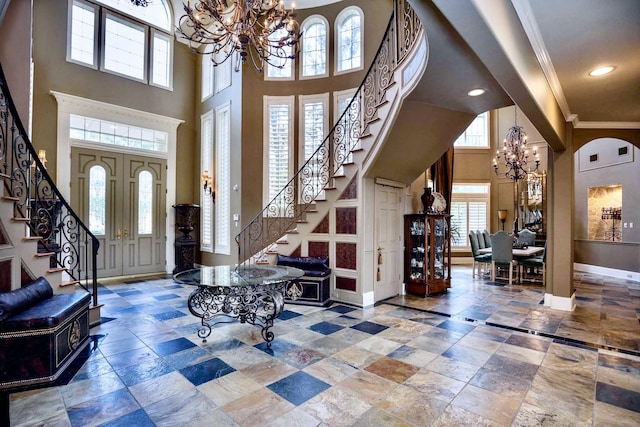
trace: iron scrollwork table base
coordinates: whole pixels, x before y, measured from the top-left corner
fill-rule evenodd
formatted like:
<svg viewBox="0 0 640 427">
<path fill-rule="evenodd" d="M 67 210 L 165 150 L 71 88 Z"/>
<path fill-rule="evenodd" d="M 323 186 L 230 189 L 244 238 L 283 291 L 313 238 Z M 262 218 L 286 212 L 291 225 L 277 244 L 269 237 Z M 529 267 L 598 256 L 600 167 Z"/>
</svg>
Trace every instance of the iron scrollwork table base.
<svg viewBox="0 0 640 427">
<path fill-rule="evenodd" d="M 264 266 L 254 266 L 233 269 L 228 267 L 205 267 L 180 273 L 174 276 L 175 280 L 181 283 L 198 286 L 188 297 L 188 308 L 194 316 L 201 318 L 201 327 L 197 334 L 205 342 L 212 332 L 212 327 L 219 323 L 229 323 L 237 320 L 241 322 L 261 327 L 261 334 L 269 348 L 275 336 L 270 329 L 284 309 L 284 297 L 287 287 L 302 275 L 302 271 L 286 267 Z"/>
</svg>

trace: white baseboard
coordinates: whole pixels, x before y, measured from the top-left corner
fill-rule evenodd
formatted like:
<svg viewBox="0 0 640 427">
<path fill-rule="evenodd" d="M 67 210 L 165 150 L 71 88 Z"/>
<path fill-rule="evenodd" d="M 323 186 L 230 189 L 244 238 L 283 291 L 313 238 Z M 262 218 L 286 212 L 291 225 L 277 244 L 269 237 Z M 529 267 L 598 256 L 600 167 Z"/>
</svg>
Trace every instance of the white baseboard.
<svg viewBox="0 0 640 427">
<path fill-rule="evenodd" d="M 574 270 L 583 272 L 588 273 L 597 274 L 623 279 L 636 281 L 640 282 L 640 272 L 635 272 L 615 269 L 604 267 L 585 264 L 578 263 L 574 263 Z"/>
<path fill-rule="evenodd" d="M 574 311 L 576 307 L 575 298 L 575 291 L 570 298 L 560 297 L 549 293 L 545 293 L 544 298 L 544 305 L 553 309 L 565 311 Z"/>
<path fill-rule="evenodd" d="M 372 292 L 368 292 L 363 294 L 362 297 L 362 306 L 366 308 L 367 307 L 373 306 L 375 303 L 375 296 L 373 290 Z"/>
</svg>

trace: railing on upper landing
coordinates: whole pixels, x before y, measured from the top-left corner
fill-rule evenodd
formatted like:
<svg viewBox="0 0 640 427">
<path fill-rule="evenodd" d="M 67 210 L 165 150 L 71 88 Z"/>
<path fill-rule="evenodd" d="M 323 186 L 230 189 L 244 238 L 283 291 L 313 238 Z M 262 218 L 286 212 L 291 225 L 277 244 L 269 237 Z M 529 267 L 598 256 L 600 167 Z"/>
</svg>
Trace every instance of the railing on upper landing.
<svg viewBox="0 0 640 427">
<path fill-rule="evenodd" d="M 396 0 L 393 12 L 378 50 L 362 82 L 347 107 L 318 148 L 281 191 L 241 231 L 236 237 L 238 248 L 238 263 L 252 264 L 268 247 L 295 227 L 296 223 L 315 202 L 336 175 L 340 174 L 344 165 L 352 162 L 353 152 L 361 148 L 360 141 L 362 137 L 370 135 L 369 124 L 378 119 L 378 109 L 385 103 L 387 89 L 394 83 L 394 71 L 402 62 L 414 46 L 422 24 L 406 0 Z"/>
<path fill-rule="evenodd" d="M 69 275 L 69 284 L 79 284 L 93 295 L 92 306 L 98 306 L 97 281 L 97 252 L 100 244 L 63 197 L 41 161 L 28 136 L 19 117 L 10 93 L 2 67 L 0 65 L 0 177 L 4 185 L 5 200 L 14 201 L 14 220 L 23 221 L 28 227 L 28 237 L 38 240 L 38 252 L 50 256 L 50 267 L 55 270 L 60 270 Z"/>
</svg>

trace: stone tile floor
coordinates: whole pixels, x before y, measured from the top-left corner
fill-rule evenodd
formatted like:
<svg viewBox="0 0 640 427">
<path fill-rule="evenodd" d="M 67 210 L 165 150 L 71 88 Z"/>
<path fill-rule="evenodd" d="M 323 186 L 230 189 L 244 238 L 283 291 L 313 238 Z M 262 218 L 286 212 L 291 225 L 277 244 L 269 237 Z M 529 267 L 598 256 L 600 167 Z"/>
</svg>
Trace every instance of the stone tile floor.
<svg viewBox="0 0 640 427">
<path fill-rule="evenodd" d="M 259 328 L 238 322 L 216 327 L 205 344 L 196 335 L 200 322 L 190 314 L 185 302 L 191 290 L 166 278 L 106 285 L 101 292 L 103 323 L 91 329 L 92 341 L 86 362 L 66 385 L 11 395 L 10 412 L 12 426 L 353 426 L 640 426 L 640 284 L 601 276 L 575 273 L 577 309 L 573 312 L 559 312 L 540 305 L 544 293 L 539 285 L 505 285 L 471 278 L 471 268 L 455 266 L 451 289 L 444 295 L 426 298 L 398 296 L 366 310 L 335 303 L 328 308 L 288 305 L 273 329 L 276 337 L 270 349 L 263 342 Z"/>
</svg>

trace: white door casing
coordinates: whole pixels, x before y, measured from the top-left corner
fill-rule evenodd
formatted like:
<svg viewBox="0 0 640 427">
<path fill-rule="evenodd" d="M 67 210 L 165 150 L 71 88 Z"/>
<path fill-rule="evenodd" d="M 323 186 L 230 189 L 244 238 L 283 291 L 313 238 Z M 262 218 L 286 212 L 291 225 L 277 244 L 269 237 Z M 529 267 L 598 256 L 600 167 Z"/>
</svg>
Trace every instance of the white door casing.
<svg viewBox="0 0 640 427">
<path fill-rule="evenodd" d="M 402 189 L 378 184 L 375 188 L 375 249 L 374 262 L 376 266 L 376 281 L 374 286 L 375 300 L 377 302 L 401 294 L 402 280 L 401 276 L 402 268 L 402 217 L 404 207 L 402 201 Z"/>
<path fill-rule="evenodd" d="M 177 129 L 183 120 L 88 99 L 55 91 L 49 91 L 58 103 L 57 130 L 57 144 L 56 185 L 66 200 L 71 200 L 71 147 L 75 146 L 91 148 L 97 148 L 93 145 L 70 139 L 70 114 L 76 114 L 106 120 L 167 132 L 168 136 L 167 152 L 160 157 L 166 159 L 167 172 L 166 177 L 166 194 L 165 207 L 166 217 L 165 234 L 167 239 L 165 244 L 166 262 L 166 273 L 171 273 L 175 266 L 175 213 L 172 207 L 176 202 L 176 171 Z M 129 149 L 126 147 L 112 146 L 107 150 L 141 155 L 140 150 Z"/>
<path fill-rule="evenodd" d="M 98 239 L 100 246 L 97 259 L 98 277 L 109 277 L 164 272 L 165 268 L 165 232 L 166 160 L 77 147 L 73 147 L 71 152 L 72 166 L 72 175 L 75 179 L 71 194 L 71 206 Z M 98 198 L 98 212 L 105 215 L 92 215 L 90 211 L 92 188 L 90 170 L 95 167 L 104 172 L 104 198 Z M 150 187 L 151 205 L 144 203 L 140 212 L 140 189 L 145 186 L 140 180 L 141 172 L 145 173 Z"/>
</svg>

